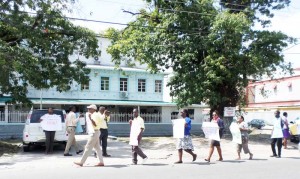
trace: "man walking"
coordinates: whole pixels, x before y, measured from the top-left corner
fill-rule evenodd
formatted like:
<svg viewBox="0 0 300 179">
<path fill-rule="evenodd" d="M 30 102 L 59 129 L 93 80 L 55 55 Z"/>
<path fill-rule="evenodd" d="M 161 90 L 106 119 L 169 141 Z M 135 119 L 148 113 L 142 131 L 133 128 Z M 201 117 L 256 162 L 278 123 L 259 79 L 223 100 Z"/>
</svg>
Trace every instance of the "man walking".
<svg viewBox="0 0 300 179">
<path fill-rule="evenodd" d="M 102 153 L 102 151 L 100 147 L 99 137 L 100 135 L 100 125 L 101 121 L 100 116 L 96 111 L 97 109 L 96 105 L 92 104 L 93 105 L 87 106 L 89 114 L 88 112 L 87 120 L 91 120 L 90 121 L 93 127 L 93 129 L 92 129 L 94 133 L 90 133 L 89 138 L 85 147 L 85 149 L 82 157 L 80 162 L 75 162 L 73 163 L 79 166 L 83 166 L 87 158 L 91 153 L 93 148 L 96 150 L 97 156 L 99 160 L 99 164 L 98 162 L 95 166 L 104 166 L 103 156 L 101 155 Z"/>
<path fill-rule="evenodd" d="M 108 126 L 107 124 L 110 120 L 110 115 L 109 111 L 105 110 L 105 107 L 101 106 L 99 109 L 99 113 L 101 121 L 100 126 L 100 133 L 101 133 L 99 138 L 101 146 L 102 146 L 102 156 L 106 157 L 110 157 L 112 155 L 107 154 L 107 147 L 108 131 Z"/>
<path fill-rule="evenodd" d="M 275 117 L 273 121 L 273 128 L 271 138 L 271 148 L 273 153 L 274 154 L 270 156 L 272 157 L 281 158 L 281 152 L 282 144 L 283 132 L 282 130 L 283 124 L 282 120 L 280 116 L 280 111 L 276 110 L 278 111 L 275 111 Z M 278 153 L 278 155 L 277 155 L 275 147 L 276 142 L 277 143 Z"/>
<path fill-rule="evenodd" d="M 143 160 L 143 165 L 147 160 L 148 159 L 147 157 L 143 152 L 139 146 L 140 143 L 142 138 L 142 134 L 145 129 L 144 120 L 139 116 L 139 112 L 138 109 L 134 109 L 133 112 L 134 119 L 129 121 L 131 127 L 130 134 L 130 145 L 132 145 L 132 154 L 133 160 L 132 158 L 133 165 L 136 165 L 138 161 L 137 159 L 137 155 L 139 155 Z"/>
<path fill-rule="evenodd" d="M 75 135 L 75 131 L 77 123 L 79 119 L 80 118 L 76 118 L 76 113 L 75 115 L 76 110 L 75 106 L 73 106 L 69 108 L 69 112 L 66 117 L 66 128 L 68 135 L 68 139 L 64 153 L 64 156 L 73 156 L 69 152 L 71 146 L 74 145 L 75 149 L 77 154 L 79 154 L 84 150 L 80 150 L 79 147 L 79 146 L 76 142 Z"/>
</svg>

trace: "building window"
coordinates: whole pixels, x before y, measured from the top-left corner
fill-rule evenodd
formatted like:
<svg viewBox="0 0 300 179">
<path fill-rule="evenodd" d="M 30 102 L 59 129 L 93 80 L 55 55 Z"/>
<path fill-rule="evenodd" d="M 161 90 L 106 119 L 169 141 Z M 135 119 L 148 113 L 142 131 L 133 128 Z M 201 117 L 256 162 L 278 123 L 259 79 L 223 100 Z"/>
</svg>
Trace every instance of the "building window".
<svg viewBox="0 0 300 179">
<path fill-rule="evenodd" d="M 155 80 L 155 92 L 157 93 L 161 93 L 162 91 L 162 80 Z"/>
<path fill-rule="evenodd" d="M 138 92 L 146 92 L 146 79 L 138 79 Z"/>
<path fill-rule="evenodd" d="M 109 77 L 101 77 L 101 90 L 106 91 L 110 90 L 109 89 Z"/>
<path fill-rule="evenodd" d="M 128 79 L 126 78 L 120 78 L 120 91 L 127 91 L 128 81 Z"/>
<path fill-rule="evenodd" d="M 85 83 L 82 83 L 81 86 L 81 90 L 89 90 L 89 82 Z"/>
</svg>

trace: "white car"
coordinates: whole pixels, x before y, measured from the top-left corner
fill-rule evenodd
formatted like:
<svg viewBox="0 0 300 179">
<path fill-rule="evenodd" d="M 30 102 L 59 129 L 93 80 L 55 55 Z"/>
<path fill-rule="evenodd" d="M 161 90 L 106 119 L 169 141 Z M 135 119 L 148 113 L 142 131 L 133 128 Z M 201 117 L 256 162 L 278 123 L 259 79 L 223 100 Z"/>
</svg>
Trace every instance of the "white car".
<svg viewBox="0 0 300 179">
<path fill-rule="evenodd" d="M 33 145 L 44 145 L 45 143 L 45 134 L 41 126 L 40 121 L 41 116 L 42 116 L 48 112 L 48 110 L 46 109 L 35 109 L 30 111 L 27 117 L 23 132 L 23 148 L 24 152 L 26 152 L 30 151 L 30 147 Z M 54 142 L 57 143 L 61 143 L 66 144 L 66 143 L 68 139 L 68 134 L 66 133 L 66 129 L 65 122 L 66 114 L 65 110 L 55 109 L 53 111 L 55 115 L 56 114 L 61 116 L 62 124 L 62 130 L 60 131 L 56 131 L 55 134 Z"/>
</svg>

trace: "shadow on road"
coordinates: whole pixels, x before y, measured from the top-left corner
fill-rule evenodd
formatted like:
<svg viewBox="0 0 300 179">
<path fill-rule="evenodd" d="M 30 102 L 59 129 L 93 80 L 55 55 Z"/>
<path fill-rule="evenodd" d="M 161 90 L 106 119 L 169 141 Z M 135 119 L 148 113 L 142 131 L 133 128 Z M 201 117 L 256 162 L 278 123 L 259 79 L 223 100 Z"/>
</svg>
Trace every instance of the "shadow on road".
<svg viewBox="0 0 300 179">
<path fill-rule="evenodd" d="M 300 157 L 281 157 L 281 158 L 294 159 L 300 159 Z"/>
<path fill-rule="evenodd" d="M 267 161 L 269 159 L 264 159 L 254 158 L 251 160 L 256 161 Z"/>
<path fill-rule="evenodd" d="M 242 163 L 246 161 L 242 160 L 224 160 L 221 162 L 226 163 Z"/>
<path fill-rule="evenodd" d="M 152 163 L 150 164 L 142 164 L 145 166 L 165 166 L 169 164 L 156 163 Z"/>
</svg>

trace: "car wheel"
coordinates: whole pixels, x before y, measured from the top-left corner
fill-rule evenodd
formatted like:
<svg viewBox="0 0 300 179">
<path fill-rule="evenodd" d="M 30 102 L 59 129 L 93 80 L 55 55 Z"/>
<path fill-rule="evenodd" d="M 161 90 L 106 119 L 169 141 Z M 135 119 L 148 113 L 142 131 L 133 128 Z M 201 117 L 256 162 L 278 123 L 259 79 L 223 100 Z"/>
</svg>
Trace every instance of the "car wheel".
<svg viewBox="0 0 300 179">
<path fill-rule="evenodd" d="M 256 128 L 260 129 L 263 127 L 259 126 Z"/>
<path fill-rule="evenodd" d="M 25 152 L 29 152 L 30 150 L 30 144 L 26 145 L 23 145 L 23 151 Z"/>
</svg>

